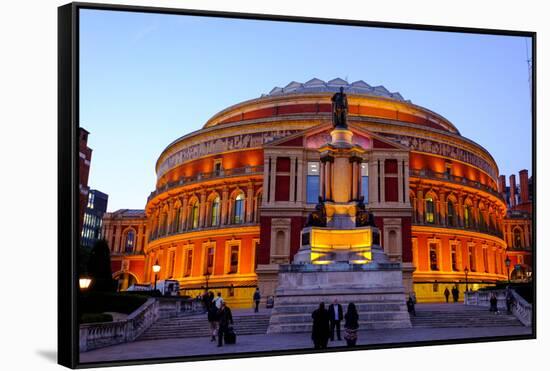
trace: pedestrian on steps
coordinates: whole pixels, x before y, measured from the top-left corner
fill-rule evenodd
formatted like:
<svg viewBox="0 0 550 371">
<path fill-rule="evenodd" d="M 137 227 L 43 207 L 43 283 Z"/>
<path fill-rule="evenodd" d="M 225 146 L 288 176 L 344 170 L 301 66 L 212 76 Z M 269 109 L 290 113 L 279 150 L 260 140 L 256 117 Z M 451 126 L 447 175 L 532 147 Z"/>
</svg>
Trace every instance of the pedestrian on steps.
<svg viewBox="0 0 550 371">
<path fill-rule="evenodd" d="M 498 308 L 497 303 L 498 305 L 498 301 L 496 296 L 495 293 L 492 293 L 490 299 L 490 311 L 496 313 L 494 314 L 499 314 Z"/>
<path fill-rule="evenodd" d="M 445 298 L 447 303 L 449 302 L 450 291 L 449 291 L 447 287 L 446 286 L 444 293 Z"/>
<path fill-rule="evenodd" d="M 229 307 L 222 301 L 219 311 L 218 309 L 218 319 L 219 323 L 218 330 L 218 347 L 221 347 L 223 345 L 224 337 L 230 330 L 230 328 L 233 324 L 233 319 L 231 311 Z"/>
<path fill-rule="evenodd" d="M 207 315 L 211 336 L 211 340 L 212 342 L 216 340 L 216 336 L 218 332 L 218 310 L 216 306 L 213 302 L 210 301 L 208 310 Z"/>
<path fill-rule="evenodd" d="M 259 310 L 259 306 L 261 298 L 260 292 L 258 287 L 256 289 L 253 295 L 253 300 L 255 304 L 255 308 L 254 312 L 258 312 Z"/>
<path fill-rule="evenodd" d="M 350 302 L 348 305 L 346 314 L 344 316 L 345 321 L 344 326 L 345 330 L 344 337 L 347 343 L 347 346 L 350 347 L 355 346 L 357 341 L 357 333 L 359 326 L 358 321 L 359 319 L 356 307 L 354 303 Z"/>
</svg>

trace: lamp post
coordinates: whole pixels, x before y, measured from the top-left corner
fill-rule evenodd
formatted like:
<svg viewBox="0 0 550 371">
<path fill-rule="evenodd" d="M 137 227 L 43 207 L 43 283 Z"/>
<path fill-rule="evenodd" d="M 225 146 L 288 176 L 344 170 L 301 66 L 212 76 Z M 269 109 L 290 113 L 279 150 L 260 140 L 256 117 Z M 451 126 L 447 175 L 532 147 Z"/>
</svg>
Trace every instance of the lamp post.
<svg viewBox="0 0 550 371">
<path fill-rule="evenodd" d="M 204 275 L 205 276 L 206 286 L 206 290 L 208 293 L 209 285 L 208 287 L 209 278 L 211 274 L 208 270 Z"/>
<path fill-rule="evenodd" d="M 154 274 L 155 272 L 154 290 L 155 292 L 157 288 L 158 271 L 159 272 L 161 268 L 161 267 L 158 263 L 158 258 L 155 263 L 152 267 Z"/>
<path fill-rule="evenodd" d="M 508 284 L 510 284 L 510 274 L 509 269 L 511 262 L 511 261 L 508 256 L 506 256 L 505 263 L 507 270 Z"/>
<path fill-rule="evenodd" d="M 469 270 L 466 266 L 464 269 L 465 276 L 466 288 L 465 292 L 468 292 L 468 276 Z"/>
</svg>

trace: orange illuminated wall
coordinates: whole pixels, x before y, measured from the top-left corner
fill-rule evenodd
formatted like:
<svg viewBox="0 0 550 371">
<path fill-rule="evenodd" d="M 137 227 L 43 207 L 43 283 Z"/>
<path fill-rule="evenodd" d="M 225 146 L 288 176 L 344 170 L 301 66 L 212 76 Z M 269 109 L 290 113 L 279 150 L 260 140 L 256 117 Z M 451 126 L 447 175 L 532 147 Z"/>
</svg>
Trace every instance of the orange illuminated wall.
<svg viewBox="0 0 550 371">
<path fill-rule="evenodd" d="M 491 187 L 496 190 L 496 182 L 485 173 L 471 166 L 469 166 L 463 163 L 452 161 L 447 159 L 414 152 L 410 154 L 410 169 L 417 170 L 427 169 L 439 173 L 444 173 L 446 169 L 446 164 L 451 164 L 451 175 L 459 177 L 464 177 L 468 179 Z"/>
<path fill-rule="evenodd" d="M 214 163 L 216 159 L 222 159 L 222 165 L 224 169 L 242 168 L 248 166 L 259 166 L 263 165 L 263 150 L 260 149 L 253 150 L 239 151 L 210 156 L 188 162 L 169 171 L 160 178 L 157 182 L 157 188 L 162 186 L 168 182 L 174 182 L 183 177 L 189 177 L 194 176 L 200 173 L 208 173 L 214 171 Z"/>
</svg>

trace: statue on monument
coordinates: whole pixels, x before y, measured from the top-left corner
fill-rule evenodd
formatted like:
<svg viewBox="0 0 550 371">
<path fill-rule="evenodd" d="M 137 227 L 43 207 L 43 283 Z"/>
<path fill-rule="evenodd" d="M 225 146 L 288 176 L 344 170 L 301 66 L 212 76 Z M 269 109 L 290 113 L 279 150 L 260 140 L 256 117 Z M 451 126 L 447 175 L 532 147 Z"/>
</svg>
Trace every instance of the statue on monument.
<svg viewBox="0 0 550 371">
<path fill-rule="evenodd" d="M 310 213 L 306 221 L 306 227 L 314 226 L 317 227 L 326 227 L 327 223 L 327 217 L 325 208 L 323 200 L 321 196 L 319 196 L 319 200 L 314 212 Z"/>
<path fill-rule="evenodd" d="M 335 129 L 347 129 L 347 123 L 348 103 L 346 94 L 343 92 L 344 88 L 340 86 L 340 90 L 337 94 L 336 92 L 331 99 L 332 101 L 333 125 Z"/>
</svg>

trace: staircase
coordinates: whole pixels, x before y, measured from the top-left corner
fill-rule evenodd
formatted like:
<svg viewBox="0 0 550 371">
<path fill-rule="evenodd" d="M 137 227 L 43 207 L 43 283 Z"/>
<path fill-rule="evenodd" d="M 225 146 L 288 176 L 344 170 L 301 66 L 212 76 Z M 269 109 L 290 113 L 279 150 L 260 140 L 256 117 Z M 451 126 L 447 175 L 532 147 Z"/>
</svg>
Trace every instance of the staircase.
<svg viewBox="0 0 550 371">
<path fill-rule="evenodd" d="M 326 310 L 335 297 L 342 304 L 344 315 L 347 309 L 347 305 L 351 300 L 355 303 L 359 316 L 359 325 L 361 329 L 407 328 L 411 326 L 402 293 L 369 294 L 364 292 L 356 294 L 354 290 L 347 290 L 354 294 L 346 295 L 346 290 L 342 289 L 336 294 L 326 294 L 322 296 L 280 296 L 276 298 L 276 302 L 271 319 L 268 333 L 291 333 L 310 332 L 312 325 L 312 312 L 319 307 L 319 301 L 324 301 Z"/>
<path fill-rule="evenodd" d="M 504 312 L 500 312 L 500 314 L 494 314 L 494 312 L 489 312 L 488 308 L 467 306 L 462 304 L 448 303 L 450 304 L 416 304 L 416 317 L 411 315 L 411 321 L 413 328 L 449 328 L 490 327 L 501 327 L 522 326 L 521 322 L 513 315 L 509 315 Z"/>
<path fill-rule="evenodd" d="M 208 337 L 211 335 L 210 327 L 206 314 L 197 315 L 169 318 L 159 320 L 155 323 L 143 334 L 137 339 L 138 341 L 177 338 Z M 232 312 L 234 323 L 233 327 L 237 336 L 242 335 L 265 334 L 269 324 L 270 312 L 265 311 L 258 313 L 254 313 L 248 310 L 236 310 Z"/>
</svg>

